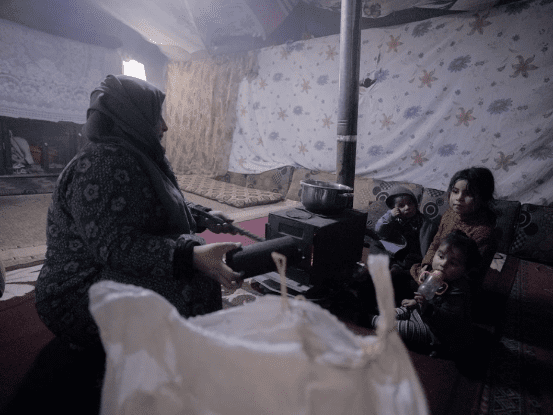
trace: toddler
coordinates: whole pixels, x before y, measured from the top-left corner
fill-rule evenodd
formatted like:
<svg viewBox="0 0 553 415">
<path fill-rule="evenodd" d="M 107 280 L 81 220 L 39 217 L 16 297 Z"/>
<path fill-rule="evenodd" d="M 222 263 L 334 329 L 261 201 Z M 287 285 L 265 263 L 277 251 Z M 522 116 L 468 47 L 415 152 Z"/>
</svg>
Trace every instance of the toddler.
<svg viewBox="0 0 553 415">
<path fill-rule="evenodd" d="M 376 223 L 375 230 L 390 257 L 390 269 L 392 276 L 392 281 L 397 301 L 404 298 L 413 292 L 408 283 L 411 279 L 410 270 L 413 265 L 421 262 L 437 230 L 437 225 L 418 210 L 418 205 L 415 195 L 408 189 L 402 186 L 396 186 L 391 189 L 385 202 L 389 209 Z"/>
<path fill-rule="evenodd" d="M 455 230 L 440 242 L 431 262 L 432 270 L 442 272 L 443 280 L 447 285 L 446 291 L 427 300 L 423 295 L 417 292 L 414 299 L 404 299 L 400 308 L 396 309 L 396 328 L 407 347 L 413 350 L 425 353 L 434 354 L 438 353 L 457 357 L 464 351 L 469 350 L 473 340 L 471 312 L 471 299 L 468 275 L 473 269 L 477 268 L 481 261 L 481 256 L 475 241 L 459 230 Z M 379 317 L 374 315 L 371 320 L 371 328 L 376 328 Z"/>
</svg>

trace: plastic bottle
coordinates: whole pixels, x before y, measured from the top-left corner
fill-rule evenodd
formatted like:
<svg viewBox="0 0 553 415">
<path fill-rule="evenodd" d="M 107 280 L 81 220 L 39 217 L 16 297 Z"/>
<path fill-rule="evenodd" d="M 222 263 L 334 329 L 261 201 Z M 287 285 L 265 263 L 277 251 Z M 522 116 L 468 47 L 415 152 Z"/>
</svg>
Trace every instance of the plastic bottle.
<svg viewBox="0 0 553 415">
<path fill-rule="evenodd" d="M 417 292 L 422 295 L 425 299 L 429 300 L 433 298 L 436 294 L 440 295 L 447 290 L 448 285 L 443 280 L 443 273 L 440 271 L 431 271 L 433 272 L 424 271 L 421 275 L 421 279 L 422 283 L 419 287 Z"/>
</svg>

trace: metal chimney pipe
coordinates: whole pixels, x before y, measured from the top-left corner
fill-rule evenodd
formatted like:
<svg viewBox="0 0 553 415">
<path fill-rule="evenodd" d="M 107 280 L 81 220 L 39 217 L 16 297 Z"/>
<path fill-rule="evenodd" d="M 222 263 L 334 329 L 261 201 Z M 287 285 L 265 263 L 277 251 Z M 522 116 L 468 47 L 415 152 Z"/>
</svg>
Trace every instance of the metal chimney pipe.
<svg viewBox="0 0 553 415">
<path fill-rule="evenodd" d="M 355 174 L 358 111 L 359 89 L 360 43 L 360 32 L 361 0 L 343 0 L 341 11 L 340 42 L 339 87 L 339 96 L 337 130 L 337 183 L 353 187 Z"/>
</svg>

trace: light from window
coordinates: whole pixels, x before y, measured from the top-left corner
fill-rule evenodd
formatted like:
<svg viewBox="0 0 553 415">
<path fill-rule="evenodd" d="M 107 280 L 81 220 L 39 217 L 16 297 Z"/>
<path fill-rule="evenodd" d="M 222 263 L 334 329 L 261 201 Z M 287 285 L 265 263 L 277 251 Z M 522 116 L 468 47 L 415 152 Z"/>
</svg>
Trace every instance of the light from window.
<svg viewBox="0 0 553 415">
<path fill-rule="evenodd" d="M 126 75 L 138 78 L 143 80 L 146 81 L 146 76 L 145 72 L 144 65 L 134 60 L 130 60 L 128 61 L 124 61 L 123 64 L 123 71 L 124 75 Z"/>
</svg>

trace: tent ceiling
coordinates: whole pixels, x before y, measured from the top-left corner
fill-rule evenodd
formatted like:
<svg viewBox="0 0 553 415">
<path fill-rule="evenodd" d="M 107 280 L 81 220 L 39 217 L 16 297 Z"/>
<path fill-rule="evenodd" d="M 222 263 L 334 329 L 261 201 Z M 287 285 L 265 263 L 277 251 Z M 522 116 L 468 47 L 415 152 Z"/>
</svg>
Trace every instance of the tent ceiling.
<svg viewBox="0 0 553 415">
<path fill-rule="evenodd" d="M 188 60 L 192 54 L 204 51 L 211 53 L 227 53 L 285 43 L 308 37 L 326 36 L 339 33 L 340 14 L 340 1 L 335 0 L 105 0 L 1 0 L 0 18 L 10 20 L 41 31 L 87 43 L 95 44 L 110 48 L 129 46 L 145 48 L 144 42 L 161 52 L 170 60 Z M 420 20 L 441 14 L 486 8 L 509 0 L 452 0 L 448 1 L 428 0 L 363 0 L 362 28 L 382 26 Z"/>
</svg>

